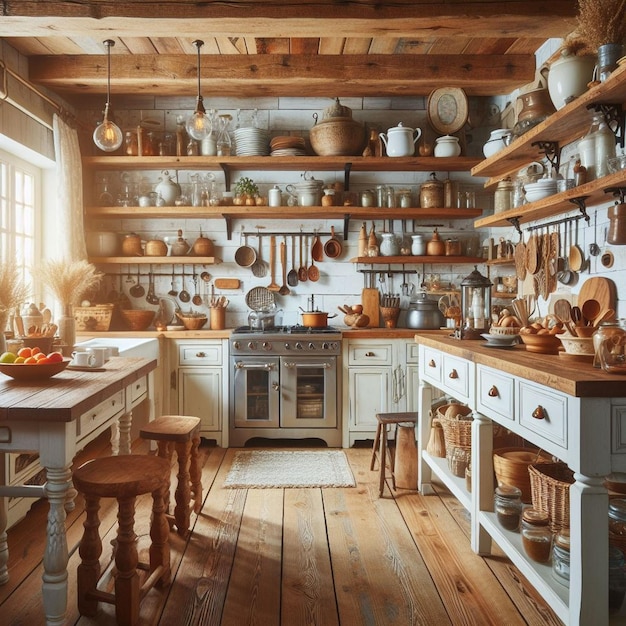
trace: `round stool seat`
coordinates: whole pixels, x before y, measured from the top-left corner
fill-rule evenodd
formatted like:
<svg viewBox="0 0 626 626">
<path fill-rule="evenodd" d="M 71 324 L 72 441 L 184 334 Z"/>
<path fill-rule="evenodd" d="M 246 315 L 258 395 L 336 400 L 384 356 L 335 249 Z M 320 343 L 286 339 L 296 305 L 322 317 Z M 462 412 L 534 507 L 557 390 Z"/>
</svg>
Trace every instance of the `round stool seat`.
<svg viewBox="0 0 626 626">
<path fill-rule="evenodd" d="M 200 427 L 201 422 L 200 418 L 193 416 L 162 416 L 142 426 L 140 430 L 140 436 L 145 439 L 172 441 L 175 442 L 183 442 L 192 438 L 195 433 Z"/>
<path fill-rule="evenodd" d="M 153 492 L 159 489 L 165 481 L 169 482 L 170 470 L 170 465 L 167 460 L 156 456 L 136 455 L 121 455 L 123 456 L 100 457 L 87 462 L 74 472 L 73 478 L 76 489 L 81 492 L 104 498 L 125 498 Z"/>
</svg>

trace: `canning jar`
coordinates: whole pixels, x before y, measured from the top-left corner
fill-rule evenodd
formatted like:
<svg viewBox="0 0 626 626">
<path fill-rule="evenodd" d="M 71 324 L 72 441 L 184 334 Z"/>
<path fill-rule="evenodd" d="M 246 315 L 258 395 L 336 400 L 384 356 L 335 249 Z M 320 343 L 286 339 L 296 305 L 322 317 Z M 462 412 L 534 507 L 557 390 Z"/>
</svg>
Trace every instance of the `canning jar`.
<svg viewBox="0 0 626 626">
<path fill-rule="evenodd" d="M 523 511 L 521 525 L 522 540 L 525 551 L 529 558 L 537 562 L 545 563 L 550 560 L 551 552 L 552 534 L 549 525 L 549 519 L 548 514 L 533 508 L 528 508 Z"/>
<path fill-rule="evenodd" d="M 518 487 L 507 485 L 501 485 L 495 489 L 494 504 L 494 508 L 498 522 L 504 528 L 510 531 L 517 531 L 519 527 L 522 510 L 521 491 Z"/>
<path fill-rule="evenodd" d="M 443 183 L 436 178 L 436 173 L 431 173 L 428 181 L 421 184 L 420 189 L 420 206 L 423 208 L 442 208 L 444 203 L 443 187 Z"/>
<path fill-rule="evenodd" d="M 411 191 L 408 189 L 400 189 L 397 194 L 398 198 L 397 203 L 400 208 L 410 208 L 412 205 L 412 200 Z"/>
<path fill-rule="evenodd" d="M 514 184 L 510 177 L 507 177 L 499 182 L 494 193 L 494 212 L 497 213 L 509 210 L 509 209 L 513 208 L 513 198 L 515 189 Z"/>
<path fill-rule="evenodd" d="M 609 546 L 609 610 L 619 610 L 626 594 L 626 574 L 624 570 L 625 561 L 623 552 L 614 546 Z"/>
<path fill-rule="evenodd" d="M 603 322 L 596 331 L 593 336 L 594 355 L 594 367 L 600 367 L 610 373 L 619 373 L 626 374 L 626 319 L 622 318 L 612 322 Z"/>
<path fill-rule="evenodd" d="M 626 499 L 618 498 L 612 498 L 609 503 L 608 515 L 609 533 L 609 543 L 615 543 L 619 548 L 626 540 Z"/>
<path fill-rule="evenodd" d="M 552 552 L 552 571 L 555 579 L 565 586 L 569 586 L 570 574 L 570 535 L 568 529 L 562 529 L 555 537 Z"/>
</svg>

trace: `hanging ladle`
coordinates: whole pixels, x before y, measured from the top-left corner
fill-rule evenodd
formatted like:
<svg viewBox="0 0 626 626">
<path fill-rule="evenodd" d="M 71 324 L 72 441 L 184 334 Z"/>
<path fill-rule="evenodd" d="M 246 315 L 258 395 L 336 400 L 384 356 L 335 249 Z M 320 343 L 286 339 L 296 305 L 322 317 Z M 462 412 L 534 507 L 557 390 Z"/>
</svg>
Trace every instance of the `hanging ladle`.
<svg viewBox="0 0 626 626">
<path fill-rule="evenodd" d="M 194 294 L 192 298 L 192 303 L 197 306 L 201 305 L 202 303 L 202 298 L 198 291 L 198 278 L 194 268 L 193 278 L 194 290 Z"/>
<path fill-rule="evenodd" d="M 154 305 L 159 304 L 159 298 L 156 296 L 154 288 L 154 278 L 153 273 L 151 268 L 148 275 L 149 281 L 148 292 L 146 296 L 146 301 L 150 304 Z"/>
<path fill-rule="evenodd" d="M 171 282 L 171 288 L 168 292 L 168 295 L 175 297 L 178 295 L 178 291 L 175 288 L 175 272 L 173 267 L 172 271 Z"/>
<path fill-rule="evenodd" d="M 130 295 L 137 298 L 142 297 L 145 293 L 145 288 L 141 285 L 140 280 L 141 275 L 140 272 L 140 268 L 138 265 L 137 274 L 137 280 L 136 284 L 131 287 L 129 291 Z"/>
<path fill-rule="evenodd" d="M 183 264 L 182 275 L 182 288 L 180 292 L 179 293 L 178 297 L 181 302 L 185 303 L 189 302 L 190 298 L 191 298 L 189 293 L 185 288 L 185 275 L 184 266 Z"/>
</svg>

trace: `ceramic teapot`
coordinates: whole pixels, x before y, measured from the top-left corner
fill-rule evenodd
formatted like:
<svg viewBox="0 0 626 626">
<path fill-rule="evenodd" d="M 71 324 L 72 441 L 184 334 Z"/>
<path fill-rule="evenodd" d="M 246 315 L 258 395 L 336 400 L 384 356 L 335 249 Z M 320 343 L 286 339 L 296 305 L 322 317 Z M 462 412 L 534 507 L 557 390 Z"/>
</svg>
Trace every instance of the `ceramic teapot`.
<svg viewBox="0 0 626 626">
<path fill-rule="evenodd" d="M 167 170 L 163 170 L 162 173 L 161 182 L 155 187 L 155 191 L 161 199 L 165 207 L 166 206 L 174 206 L 176 199 L 181 196 L 181 188 L 179 184 L 174 181 Z"/>
<path fill-rule="evenodd" d="M 383 133 L 379 135 L 385 146 L 388 157 L 400 157 L 413 156 L 415 152 L 415 145 L 421 136 L 422 131 L 419 128 L 415 129 L 403 126 L 402 121 L 395 127 L 389 128 L 387 134 Z"/>
<path fill-rule="evenodd" d="M 188 254 L 190 247 L 187 241 L 182 236 L 183 232 L 180 228 L 177 232 L 177 239 L 171 242 L 171 247 L 170 256 L 184 256 Z"/>
</svg>

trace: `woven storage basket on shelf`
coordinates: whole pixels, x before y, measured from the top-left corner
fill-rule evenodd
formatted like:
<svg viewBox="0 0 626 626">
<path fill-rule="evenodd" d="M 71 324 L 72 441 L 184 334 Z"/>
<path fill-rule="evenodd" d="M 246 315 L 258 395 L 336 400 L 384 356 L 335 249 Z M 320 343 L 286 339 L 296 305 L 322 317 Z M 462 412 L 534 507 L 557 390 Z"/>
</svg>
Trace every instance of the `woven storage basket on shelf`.
<svg viewBox="0 0 626 626">
<path fill-rule="evenodd" d="M 530 464 L 528 468 L 531 487 L 532 507 L 548 514 L 550 519 L 550 527 L 553 533 L 557 533 L 562 528 L 569 528 L 569 487 L 574 482 L 573 473 L 564 463 L 558 462 L 554 463 L 544 463 Z"/>
<path fill-rule="evenodd" d="M 531 463 L 549 462 L 551 458 L 546 456 L 537 448 L 515 446 L 513 447 L 494 448 L 493 453 L 493 464 L 498 486 L 507 485 L 518 487 L 522 492 L 521 500 L 528 505 L 532 501 L 530 479 L 528 468 Z"/>
<path fill-rule="evenodd" d="M 471 431 L 473 419 L 467 416 L 472 412 L 469 407 L 456 403 L 439 406 L 436 411 L 436 415 L 443 429 L 447 462 L 449 468 L 456 477 L 465 477 L 465 469 L 470 465 L 471 447 Z"/>
</svg>

